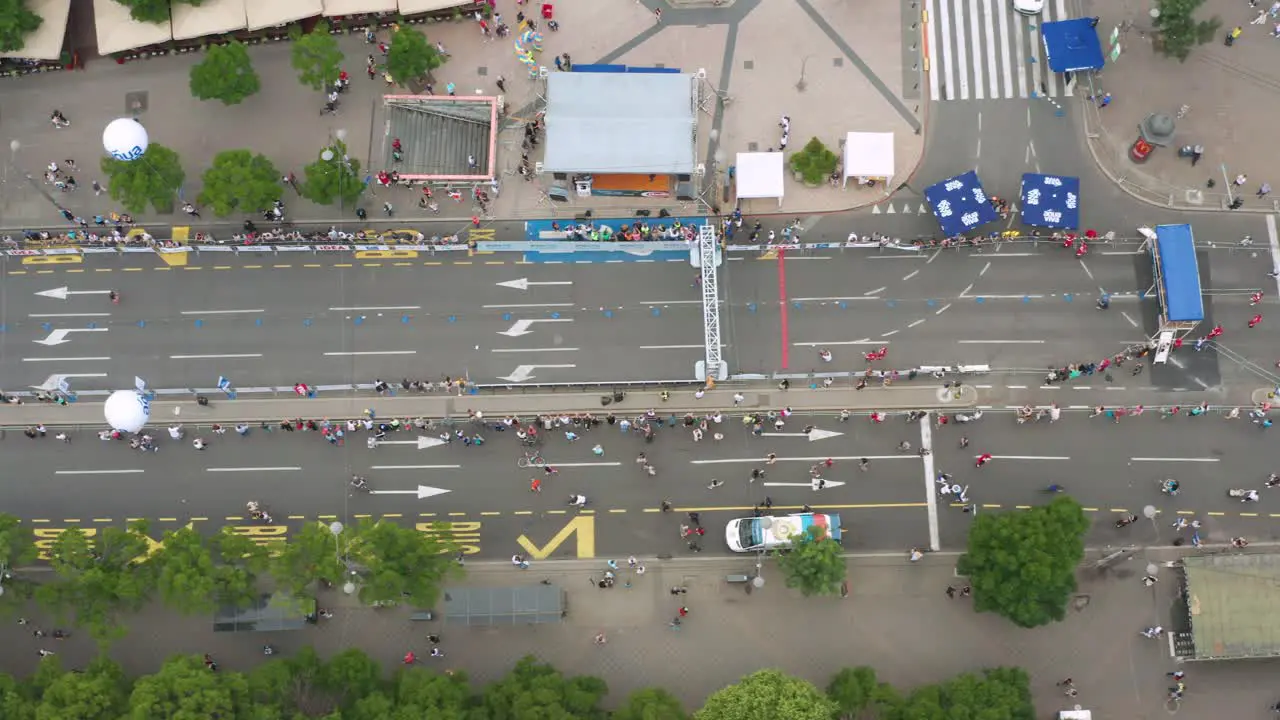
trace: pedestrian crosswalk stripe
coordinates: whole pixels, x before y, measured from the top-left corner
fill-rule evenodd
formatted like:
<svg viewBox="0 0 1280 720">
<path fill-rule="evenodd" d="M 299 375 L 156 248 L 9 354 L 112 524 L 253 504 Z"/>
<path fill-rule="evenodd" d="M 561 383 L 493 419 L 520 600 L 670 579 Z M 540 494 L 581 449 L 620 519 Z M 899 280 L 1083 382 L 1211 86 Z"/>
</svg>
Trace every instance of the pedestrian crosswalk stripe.
<svg viewBox="0 0 1280 720">
<path fill-rule="evenodd" d="M 1066 0 L 1048 0 L 1040 17 L 1028 17 L 1015 12 L 1009 0 L 927 0 L 928 45 L 933 55 L 929 73 L 930 98 L 934 100 L 979 100 L 1069 96 L 1074 92 L 1071 87 L 1060 88 L 1059 77 L 1049 69 L 1044 55 L 1040 27 L 1042 23 L 1068 19 Z"/>
<path fill-rule="evenodd" d="M 873 207 L 872 214 L 875 215 L 881 214 L 882 210 L 881 212 L 879 205 L 877 205 Z"/>
<path fill-rule="evenodd" d="M 892 203 L 889 203 L 886 212 L 888 214 L 896 214 L 896 211 Z"/>
</svg>

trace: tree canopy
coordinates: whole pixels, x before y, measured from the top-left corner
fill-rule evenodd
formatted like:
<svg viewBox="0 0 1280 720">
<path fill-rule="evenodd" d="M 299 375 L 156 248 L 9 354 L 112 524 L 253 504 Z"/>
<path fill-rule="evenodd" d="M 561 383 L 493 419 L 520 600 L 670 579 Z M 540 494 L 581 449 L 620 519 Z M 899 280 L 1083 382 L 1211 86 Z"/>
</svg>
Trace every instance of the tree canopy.
<svg viewBox="0 0 1280 720">
<path fill-rule="evenodd" d="M 271 562 L 271 576 L 280 587 L 296 594 L 302 593 L 315 582 L 321 580 L 337 583 L 345 576 L 346 568 L 338 559 L 340 544 L 348 539 L 348 530 L 336 538 L 325 523 L 304 523 L 298 532 L 293 534 L 288 541 L 277 548 Z"/>
<path fill-rule="evenodd" d="M 203 60 L 190 69 L 189 87 L 193 96 L 201 100 L 217 99 L 227 105 L 235 105 L 260 91 L 260 79 L 253 67 L 245 45 L 235 40 L 224 44 L 208 46 Z"/>
<path fill-rule="evenodd" d="M 1071 595 L 1076 589 L 1075 571 L 1084 554 L 1083 536 L 1090 524 L 1078 502 L 1068 496 L 1058 496 L 1050 504 L 1026 510 L 979 514 L 970 528 L 967 553 L 958 560 L 957 571 L 969 577 L 975 610 L 1000 614 L 1021 627 L 1034 627 L 1063 619 Z"/>
<path fill-rule="evenodd" d="M 386 69 L 396 84 L 403 86 L 420 79 L 443 64 L 444 58 L 438 51 L 416 27 L 404 24 L 392 37 L 386 60 Z"/>
<path fill-rule="evenodd" d="M 178 192 L 185 180 L 185 175 L 178 154 L 165 146 L 152 141 L 142 157 L 132 161 L 123 161 L 110 157 L 103 157 L 100 166 L 107 179 L 109 195 L 131 213 L 139 214 L 144 212 L 149 204 L 159 213 L 172 212 Z"/>
<path fill-rule="evenodd" d="M 361 521 L 347 549 L 351 559 L 363 568 L 359 599 L 366 604 L 408 602 L 418 607 L 431 607 L 438 599 L 443 581 L 460 573 L 461 568 L 447 553 L 453 548 L 440 539 L 442 534 L 421 532 L 414 528 L 383 521 Z"/>
<path fill-rule="evenodd" d="M 365 188 L 360 173 L 360 164 L 358 159 L 349 157 L 346 144 L 340 140 L 336 140 L 321 150 L 317 155 L 316 160 L 304 167 L 304 178 L 299 190 L 302 196 L 320 205 L 329 205 L 337 202 L 346 208 L 353 208 Z M 331 159 L 324 159 L 326 152 L 331 155 Z"/>
<path fill-rule="evenodd" d="M 171 5 L 177 3 L 198 6 L 205 0 L 114 0 L 119 4 L 129 8 L 132 19 L 142 22 L 159 23 L 169 23 L 171 18 Z"/>
<path fill-rule="evenodd" d="M 43 19 L 27 7 L 27 0 L 0 0 L 0 52 L 13 52 L 21 50 L 25 45 L 26 37 L 41 26 Z"/>
<path fill-rule="evenodd" d="M 281 198 L 283 191 L 282 174 L 267 157 L 244 149 L 222 151 L 214 157 L 212 164 L 202 177 L 202 189 L 198 197 L 199 202 L 210 209 L 220 218 L 234 213 L 254 214 L 269 209 Z"/>
<path fill-rule="evenodd" d="M 607 692 L 607 686 L 603 680 L 590 676 L 565 677 L 551 665 L 539 662 L 530 655 L 520 660 L 507 676 L 486 688 L 482 698 L 483 709 L 493 718 L 562 718 L 566 720 L 593 720 L 604 717 L 599 704 Z"/>
<path fill-rule="evenodd" d="M 612 714 L 612 720 L 687 720 L 688 716 L 679 700 L 669 692 L 661 688 L 647 688 L 633 692 L 621 707 Z"/>
<path fill-rule="evenodd" d="M 1156 6 L 1160 14 L 1152 21 L 1160 39 L 1155 46 L 1162 54 L 1185 61 L 1195 47 L 1212 40 L 1222 26 L 1221 20 L 1216 15 L 1207 20 L 1196 20 L 1195 13 L 1204 4 L 1204 0 L 1156 0 Z"/>
<path fill-rule="evenodd" d="M 36 597 L 44 604 L 52 608 L 59 617 L 74 616 L 75 622 L 102 643 L 122 636 L 125 628 L 117 621 L 120 612 L 137 610 L 147 598 L 154 581 L 154 575 L 149 565 L 143 561 L 150 547 L 145 524 L 139 523 L 124 529 L 113 527 L 102 528 L 92 540 L 79 528 L 71 528 L 59 534 L 50 546 L 50 562 L 56 576 L 55 581 L 42 583 L 36 592 Z"/>
<path fill-rule="evenodd" d="M 837 594 L 846 576 L 847 567 L 844 559 L 842 546 L 828 535 L 823 527 L 813 525 L 808 528 L 803 536 L 793 539 L 791 549 L 775 552 L 779 569 L 785 577 L 786 586 L 798 590 L 805 596 Z"/>
<path fill-rule="evenodd" d="M 785 674 L 777 670 L 761 670 L 746 676 L 736 683 L 711 694 L 702 708 L 693 714 L 694 720 L 774 720 L 779 717 L 794 720 L 831 720 L 837 708 L 836 704 L 811 683 Z"/>
<path fill-rule="evenodd" d="M 322 20 L 315 25 L 311 32 L 304 34 L 296 24 L 290 29 L 291 45 L 291 65 L 298 73 L 300 83 L 314 90 L 322 91 L 337 81 L 344 56 L 336 38 L 330 34 L 329 22 Z"/>
<path fill-rule="evenodd" d="M 161 546 L 150 558 L 149 563 L 156 575 L 160 598 L 171 607 L 184 613 L 208 613 L 223 605 L 243 606 L 256 597 L 257 576 L 267 568 L 269 561 L 267 549 L 228 529 L 208 539 L 189 527 L 165 533 Z"/>
</svg>

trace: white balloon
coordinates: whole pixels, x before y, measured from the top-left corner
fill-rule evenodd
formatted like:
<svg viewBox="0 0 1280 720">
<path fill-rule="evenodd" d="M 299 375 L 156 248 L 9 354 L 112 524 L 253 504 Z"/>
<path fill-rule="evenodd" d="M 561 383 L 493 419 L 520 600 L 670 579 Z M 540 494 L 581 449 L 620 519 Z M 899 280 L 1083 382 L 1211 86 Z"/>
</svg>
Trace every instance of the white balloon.
<svg viewBox="0 0 1280 720">
<path fill-rule="evenodd" d="M 118 118 L 106 126 L 103 133 L 103 146 L 107 153 L 117 160 L 126 161 L 133 161 L 143 156 L 149 145 L 148 133 L 143 125 L 133 118 Z"/>
<path fill-rule="evenodd" d="M 150 402 L 146 397 L 134 390 L 121 390 L 112 393 L 107 399 L 104 405 L 104 416 L 107 423 L 114 429 L 122 432 L 135 433 L 141 430 L 147 423 L 150 417 Z"/>
</svg>

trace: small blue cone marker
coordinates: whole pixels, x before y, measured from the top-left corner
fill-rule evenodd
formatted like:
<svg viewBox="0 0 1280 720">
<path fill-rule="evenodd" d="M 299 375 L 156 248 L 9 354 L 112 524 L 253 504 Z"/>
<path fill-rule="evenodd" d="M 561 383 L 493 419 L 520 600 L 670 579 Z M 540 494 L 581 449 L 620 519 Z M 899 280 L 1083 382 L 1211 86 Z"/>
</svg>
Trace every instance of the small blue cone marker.
<svg viewBox="0 0 1280 720">
<path fill-rule="evenodd" d="M 985 303 L 985 298 L 983 297 L 978 297 L 976 298 L 975 299 L 976 303 L 981 304 Z"/>
<path fill-rule="evenodd" d="M 204 323 L 203 319 L 198 319 L 194 321 L 194 327 L 198 328 L 202 328 Z"/>
<path fill-rule="evenodd" d="M 842 310 L 847 309 L 848 305 L 845 301 L 839 301 L 837 304 Z"/>
<path fill-rule="evenodd" d="M 614 314 L 612 310 L 605 310 L 604 309 L 603 314 L 605 318 L 613 318 Z"/>
<path fill-rule="evenodd" d="M 260 327 L 262 327 L 263 323 L 263 322 L 261 318 L 257 318 L 256 320 L 255 318 L 255 326 Z"/>
<path fill-rule="evenodd" d="M 511 321 L 512 317 L 512 313 L 504 313 L 502 317 L 503 321 Z"/>
<path fill-rule="evenodd" d="M 1023 298 L 1023 302 L 1026 303 L 1030 303 L 1031 299 L 1030 296 L 1024 296 Z"/>
<path fill-rule="evenodd" d="M 144 320 L 139 320 L 136 325 L 140 328 L 145 328 L 146 326 L 146 321 Z"/>
<path fill-rule="evenodd" d="M 411 316 L 409 315 L 403 315 L 401 319 L 402 324 L 410 324 L 411 322 Z"/>
<path fill-rule="evenodd" d="M 1063 298 L 1067 303 L 1073 302 L 1074 296 L 1073 294 L 1065 294 L 1064 293 Z"/>
<path fill-rule="evenodd" d="M 892 300 L 887 300 L 886 303 L 887 307 L 891 308 L 896 307 L 896 301 Z"/>
<path fill-rule="evenodd" d="M 450 323 L 456 323 L 458 319 L 456 315 L 450 315 L 446 320 Z"/>
<path fill-rule="evenodd" d="M 752 313 L 757 312 L 757 303 L 749 303 L 747 306 L 748 311 Z"/>
<path fill-rule="evenodd" d="M 560 317 L 560 313 L 558 312 L 554 312 L 550 315 L 552 319 L 559 319 Z"/>
<path fill-rule="evenodd" d="M 311 327 L 313 322 L 311 318 L 307 318 L 303 320 L 303 323 L 304 327 Z"/>
<path fill-rule="evenodd" d="M 353 321 L 355 325 L 359 326 L 359 325 L 363 324 L 365 318 L 362 316 L 356 316 Z"/>
<path fill-rule="evenodd" d="M 929 299 L 926 303 L 928 307 L 936 307 L 937 303 L 937 301 L 933 299 Z"/>
<path fill-rule="evenodd" d="M 651 311 L 652 316 L 657 317 L 661 315 L 661 309 L 657 307 L 653 307 Z"/>
<path fill-rule="evenodd" d="M 50 323 L 46 322 L 45 322 L 41 324 L 42 329 L 47 332 L 51 331 L 52 327 Z"/>
</svg>

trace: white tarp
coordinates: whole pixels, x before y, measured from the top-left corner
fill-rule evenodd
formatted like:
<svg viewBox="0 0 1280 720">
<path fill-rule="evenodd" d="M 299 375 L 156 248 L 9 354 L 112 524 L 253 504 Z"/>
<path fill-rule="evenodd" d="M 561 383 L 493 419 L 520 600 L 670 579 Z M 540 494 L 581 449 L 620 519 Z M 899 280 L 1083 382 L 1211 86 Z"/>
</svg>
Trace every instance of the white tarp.
<svg viewBox="0 0 1280 720">
<path fill-rule="evenodd" d="M 860 132 L 848 132 L 846 138 L 844 153 L 844 177 L 846 186 L 848 177 L 871 178 L 883 178 L 887 184 L 895 172 L 894 133 Z"/>
<path fill-rule="evenodd" d="M 400 13 L 407 15 L 415 14 L 456 7 L 466 10 L 475 7 L 475 2 L 466 0 L 399 0 L 398 4 Z"/>
<path fill-rule="evenodd" d="M 745 152 L 737 154 L 735 176 L 738 199 L 767 198 L 777 198 L 780 206 L 784 195 L 784 154 L 780 152 Z"/>
<path fill-rule="evenodd" d="M 397 0 L 323 0 L 324 15 L 328 17 L 348 16 L 369 13 L 395 12 L 399 6 Z"/>
<path fill-rule="evenodd" d="M 47 61 L 58 60 L 61 56 L 70 10 L 71 0 L 28 0 L 27 9 L 42 18 L 43 22 L 36 31 L 26 36 L 23 47 L 17 51 L 2 53 L 0 57 L 17 58 Z"/>
<path fill-rule="evenodd" d="M 248 30 L 254 31 L 283 25 L 306 18 L 320 16 L 324 8 L 321 0 L 245 0 Z"/>
<path fill-rule="evenodd" d="M 94 18 L 98 52 L 104 56 L 146 46 L 170 42 L 172 38 L 170 22 L 146 23 L 133 20 L 128 8 L 112 0 L 94 0 Z"/>
<path fill-rule="evenodd" d="M 185 40 L 240 31 L 247 27 L 246 0 L 205 0 L 200 6 L 194 6 L 183 3 L 176 3 L 171 6 L 172 34 L 174 40 Z"/>
</svg>

